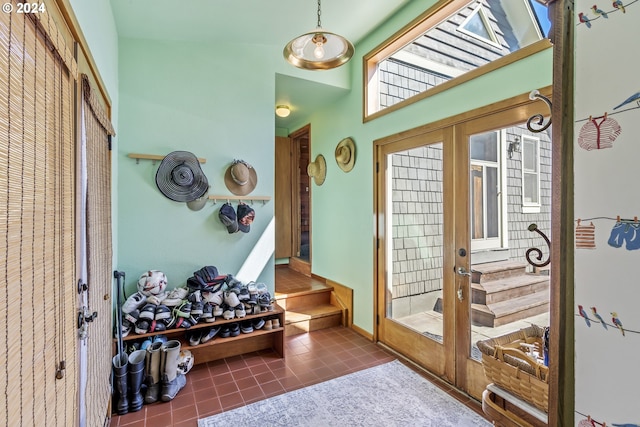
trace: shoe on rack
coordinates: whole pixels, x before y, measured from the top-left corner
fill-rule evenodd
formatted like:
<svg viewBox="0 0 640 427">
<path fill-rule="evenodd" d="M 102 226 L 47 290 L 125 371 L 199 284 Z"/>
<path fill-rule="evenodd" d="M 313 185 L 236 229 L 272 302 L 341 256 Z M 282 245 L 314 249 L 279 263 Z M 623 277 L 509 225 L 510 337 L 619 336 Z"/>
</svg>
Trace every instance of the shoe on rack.
<svg viewBox="0 0 640 427">
<path fill-rule="evenodd" d="M 266 330 L 272 330 L 273 326 L 272 324 L 272 320 L 271 319 L 267 319 L 269 320 L 266 320 L 263 329 Z"/>
<path fill-rule="evenodd" d="M 199 345 L 202 337 L 202 331 L 200 330 L 194 330 L 187 334 L 186 338 L 191 346 L 195 346 Z"/>
<path fill-rule="evenodd" d="M 191 315 L 194 316 L 199 316 L 203 314 L 203 311 L 204 305 L 201 301 L 197 301 L 192 303 L 191 310 Z"/>
<path fill-rule="evenodd" d="M 241 332 L 246 334 L 251 333 L 254 331 L 253 325 L 251 321 L 250 320 L 246 320 L 246 321 L 241 322 L 240 328 L 241 326 Z"/>
<path fill-rule="evenodd" d="M 222 326 L 220 331 L 219 332 L 219 336 L 222 338 L 226 338 L 230 336 L 230 329 L 228 325 L 223 325 L 225 326 Z"/>
<path fill-rule="evenodd" d="M 200 290 L 196 290 L 189 294 L 189 295 L 187 299 L 191 302 L 193 303 L 202 301 L 201 291 Z"/>
<path fill-rule="evenodd" d="M 246 285 L 242 285 L 239 290 L 238 297 L 240 301 L 245 301 L 250 299 L 250 294 L 248 289 Z"/>
<path fill-rule="evenodd" d="M 213 305 L 213 309 L 212 313 L 214 317 L 219 317 L 223 316 L 224 309 L 224 305 Z"/>
<path fill-rule="evenodd" d="M 235 316 L 235 310 L 233 307 L 227 306 L 224 311 L 223 314 L 223 318 L 227 320 L 233 319 Z"/>
<path fill-rule="evenodd" d="M 271 302 L 271 298 L 269 293 L 268 292 L 264 293 L 263 293 L 258 296 L 258 304 L 263 308 L 268 308 Z"/>
<path fill-rule="evenodd" d="M 257 286 L 255 282 L 250 282 L 247 284 L 247 288 L 251 296 L 252 295 L 257 295 L 258 293 L 258 291 Z"/>
<path fill-rule="evenodd" d="M 246 314 L 245 308 L 243 304 L 239 304 L 239 305 L 235 307 L 235 317 L 239 318 L 243 318 L 247 315 Z"/>
<path fill-rule="evenodd" d="M 256 330 L 262 329 L 264 327 L 265 323 L 264 319 L 260 317 L 253 320 L 253 328 Z"/>
<path fill-rule="evenodd" d="M 225 291 L 224 302 L 231 307 L 236 307 L 239 303 L 240 305 L 240 301 L 237 294 L 231 290 Z"/>
<path fill-rule="evenodd" d="M 131 312 L 136 309 L 139 309 L 146 301 L 147 297 L 143 295 L 138 292 L 136 292 L 129 297 L 128 297 L 122 307 L 122 312 L 126 314 Z"/>
<path fill-rule="evenodd" d="M 239 323 L 235 322 L 229 325 L 230 332 L 230 336 L 234 337 L 240 335 L 240 327 Z"/>
<path fill-rule="evenodd" d="M 150 322 L 142 319 L 135 323 L 135 333 L 138 334 L 143 334 L 149 332 L 150 326 Z"/>
<path fill-rule="evenodd" d="M 134 329 L 134 324 L 125 319 L 122 320 L 122 326 L 121 324 L 120 330 L 122 337 L 124 337 L 128 336 L 130 332 Z"/>
<path fill-rule="evenodd" d="M 205 302 L 203 306 L 202 313 L 200 316 L 201 320 L 202 319 L 206 322 L 213 322 L 215 319 L 212 313 L 213 311 L 213 307 L 209 302 Z"/>
<path fill-rule="evenodd" d="M 155 320 L 163 320 L 170 319 L 171 317 L 171 309 L 165 305 L 161 304 L 156 307 L 155 312 Z"/>
<path fill-rule="evenodd" d="M 200 343 L 204 344 L 212 339 L 220 332 L 221 328 L 221 326 L 215 326 L 211 328 L 204 334 L 202 336 Z"/>
<path fill-rule="evenodd" d="M 175 307 L 173 311 L 175 316 L 183 318 L 189 318 L 191 315 L 191 303 L 185 300 L 183 303 L 176 307 Z"/>
<path fill-rule="evenodd" d="M 167 327 L 164 321 L 155 321 L 154 319 L 155 326 L 153 330 L 153 332 L 161 332 L 166 331 Z"/>
<path fill-rule="evenodd" d="M 174 307 L 181 304 L 182 300 L 188 296 L 189 292 L 187 288 L 183 287 L 177 287 L 170 291 L 167 296 L 163 301 L 164 304 L 171 307 Z"/>
<path fill-rule="evenodd" d="M 268 292 L 268 288 L 267 288 L 266 284 L 262 283 L 256 283 L 256 289 L 258 294 L 263 294 Z"/>
<path fill-rule="evenodd" d="M 273 320 L 272 318 L 272 325 L 273 329 L 276 329 L 280 327 L 280 322 L 278 318 L 274 318 Z"/>
<path fill-rule="evenodd" d="M 138 309 L 135 309 L 129 313 L 127 313 L 124 315 L 124 319 L 125 319 L 133 324 L 135 324 L 139 318 L 140 312 Z"/>
<path fill-rule="evenodd" d="M 214 292 L 212 292 L 203 291 L 202 296 L 203 300 L 207 301 L 214 305 L 219 305 L 223 303 L 224 299 L 224 291 L 221 289 L 218 290 Z"/>
<path fill-rule="evenodd" d="M 143 319 L 152 320 L 155 318 L 155 314 L 156 306 L 153 304 L 146 304 L 142 309 L 140 312 L 139 319 Z"/>
<path fill-rule="evenodd" d="M 168 294 L 166 292 L 162 292 L 162 293 L 156 295 L 152 295 L 147 298 L 147 303 L 149 303 L 157 305 L 161 304 L 167 297 Z"/>
<path fill-rule="evenodd" d="M 151 337 L 147 337 L 140 345 L 140 349 L 142 350 L 146 350 L 152 343 L 152 339 Z"/>
</svg>

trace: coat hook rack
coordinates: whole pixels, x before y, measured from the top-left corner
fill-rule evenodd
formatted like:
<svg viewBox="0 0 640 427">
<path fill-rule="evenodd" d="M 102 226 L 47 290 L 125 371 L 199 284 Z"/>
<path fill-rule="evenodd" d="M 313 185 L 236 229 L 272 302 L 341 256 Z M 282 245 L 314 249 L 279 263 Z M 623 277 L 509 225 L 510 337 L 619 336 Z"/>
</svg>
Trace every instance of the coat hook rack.
<svg viewBox="0 0 640 427">
<path fill-rule="evenodd" d="M 247 201 L 252 203 L 257 201 L 261 201 L 264 206 L 272 198 L 268 196 L 240 196 L 232 195 L 234 196 L 228 195 L 209 195 L 208 198 L 216 204 L 218 200 L 223 200 L 229 203 L 233 200 L 234 201 Z"/>
<path fill-rule="evenodd" d="M 533 261 L 530 259 L 531 252 L 535 252 L 537 256 L 537 260 L 541 262 L 543 255 L 542 251 L 538 248 L 530 248 L 526 251 L 525 256 L 527 260 L 532 266 L 539 267 L 543 267 L 551 263 L 550 255 L 547 260 L 541 263 Z M 550 241 L 544 233 L 538 229 L 536 224 L 530 224 L 528 228 L 529 231 L 536 232 L 544 239 L 549 247 L 550 249 Z"/>
<path fill-rule="evenodd" d="M 541 114 L 536 114 L 527 119 L 527 126 L 528 130 L 535 133 L 539 133 L 544 131 L 552 124 L 551 116 L 546 124 L 544 121 L 544 116 Z M 543 95 L 537 90 L 534 90 L 529 94 L 529 98 L 532 100 L 540 99 L 546 103 L 551 113 L 552 108 L 552 104 L 549 98 Z"/>
<path fill-rule="evenodd" d="M 162 160 L 166 157 L 163 155 L 141 154 L 142 153 L 130 153 L 127 155 L 129 158 L 133 158 L 136 159 L 136 164 L 139 164 L 140 159 L 145 160 L 152 160 L 154 166 L 156 162 Z M 198 161 L 202 164 L 206 163 L 206 159 L 198 157 Z"/>
</svg>

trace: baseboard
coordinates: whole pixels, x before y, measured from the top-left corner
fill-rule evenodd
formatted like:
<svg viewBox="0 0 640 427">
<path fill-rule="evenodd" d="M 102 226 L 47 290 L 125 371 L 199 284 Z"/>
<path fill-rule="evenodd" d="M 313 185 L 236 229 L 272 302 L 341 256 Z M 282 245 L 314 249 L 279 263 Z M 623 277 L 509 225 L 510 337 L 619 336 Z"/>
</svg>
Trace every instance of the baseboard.
<svg viewBox="0 0 640 427">
<path fill-rule="evenodd" d="M 373 342 L 374 341 L 373 336 L 374 335 L 370 333 L 361 328 L 354 324 L 352 324 L 351 327 L 351 329 L 355 331 L 355 332 Z"/>
</svg>

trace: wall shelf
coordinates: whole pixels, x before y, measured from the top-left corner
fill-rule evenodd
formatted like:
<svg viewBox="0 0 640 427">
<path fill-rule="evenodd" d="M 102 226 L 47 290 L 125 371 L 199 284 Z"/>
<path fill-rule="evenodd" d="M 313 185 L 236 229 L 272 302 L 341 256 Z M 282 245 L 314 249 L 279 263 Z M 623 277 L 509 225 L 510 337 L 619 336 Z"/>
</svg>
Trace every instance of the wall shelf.
<svg viewBox="0 0 640 427">
<path fill-rule="evenodd" d="M 139 164 L 140 159 L 145 160 L 151 160 L 154 162 L 163 160 L 166 157 L 163 155 L 143 154 L 141 153 L 130 153 L 127 155 L 129 158 L 133 158 L 136 159 L 136 164 Z M 203 164 L 206 163 L 206 159 L 198 157 L 198 161 Z"/>
</svg>

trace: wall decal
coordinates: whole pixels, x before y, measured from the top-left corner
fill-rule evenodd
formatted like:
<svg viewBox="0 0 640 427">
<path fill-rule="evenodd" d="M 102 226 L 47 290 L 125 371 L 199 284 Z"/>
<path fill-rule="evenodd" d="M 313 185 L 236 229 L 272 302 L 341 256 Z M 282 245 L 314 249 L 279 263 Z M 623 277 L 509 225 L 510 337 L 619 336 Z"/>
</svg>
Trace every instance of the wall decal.
<svg viewBox="0 0 640 427">
<path fill-rule="evenodd" d="M 640 331 L 634 330 L 629 330 L 624 328 L 621 321 L 618 316 L 616 311 L 611 311 L 611 323 L 607 323 L 601 315 L 597 311 L 596 306 L 590 307 L 592 317 L 591 318 L 584 306 L 579 304 L 577 305 L 578 311 L 575 317 L 580 317 L 584 320 L 587 327 L 591 327 L 591 323 L 600 323 L 605 330 L 609 331 L 608 325 L 612 327 L 619 330 L 621 332 L 622 336 L 626 336 L 626 333 L 640 334 Z"/>
<path fill-rule="evenodd" d="M 628 2 L 624 2 L 620 0 L 615 0 L 612 2 L 613 10 L 606 10 L 596 5 L 591 6 L 588 12 L 579 12 L 578 15 L 579 21 L 577 26 L 584 24 L 586 28 L 592 28 L 592 22 L 597 20 L 601 18 L 604 20 L 608 20 L 611 14 L 618 12 L 622 12 L 622 14 L 626 14 L 627 10 L 625 9 L 637 2 L 639 0 L 635 0 Z M 589 12 L 591 16 L 588 16 Z"/>
<path fill-rule="evenodd" d="M 581 219 L 577 219 L 577 224 L 575 230 L 575 243 L 576 249 L 595 249 L 595 225 L 591 221 L 589 225 L 581 225 Z"/>
<path fill-rule="evenodd" d="M 589 117 L 586 123 L 581 127 L 578 138 L 578 143 L 580 147 L 588 151 L 599 149 L 611 148 L 615 140 L 620 134 L 622 129 L 618 122 L 606 113 L 602 116 L 598 117 Z"/>
<path fill-rule="evenodd" d="M 582 413 L 576 410 L 575 413 L 582 416 L 586 418 L 578 422 L 578 427 L 595 427 L 599 426 L 606 427 L 608 424 L 605 422 L 600 422 L 595 420 L 590 416 Z M 640 424 L 634 423 L 621 423 L 623 424 L 616 423 L 612 423 L 611 426 L 616 427 L 640 427 Z"/>
</svg>

